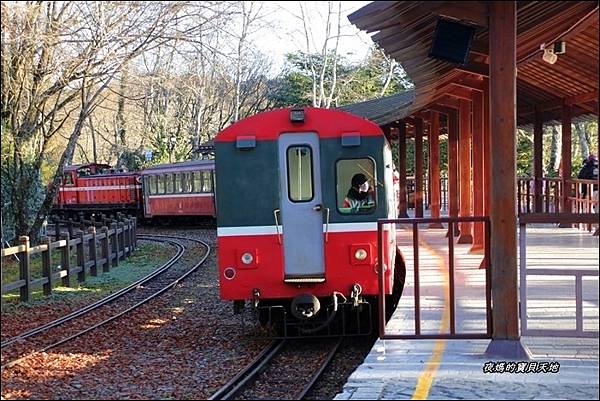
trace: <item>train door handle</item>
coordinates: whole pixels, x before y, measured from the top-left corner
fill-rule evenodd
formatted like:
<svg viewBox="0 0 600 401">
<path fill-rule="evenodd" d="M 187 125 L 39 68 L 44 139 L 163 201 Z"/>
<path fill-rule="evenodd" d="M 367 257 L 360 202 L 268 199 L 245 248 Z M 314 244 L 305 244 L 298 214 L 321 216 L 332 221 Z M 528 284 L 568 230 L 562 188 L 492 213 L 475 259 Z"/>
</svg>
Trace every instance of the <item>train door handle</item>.
<svg viewBox="0 0 600 401">
<path fill-rule="evenodd" d="M 323 208 L 322 204 L 318 204 L 316 205 L 312 208 L 312 209 L 316 211 L 320 212 Z"/>
<path fill-rule="evenodd" d="M 273 211 L 276 227 L 277 235 L 279 244 L 281 245 L 282 243 L 281 234 L 280 234 L 278 217 L 278 213 L 280 213 L 280 209 L 274 209 L 274 211 Z"/>
</svg>

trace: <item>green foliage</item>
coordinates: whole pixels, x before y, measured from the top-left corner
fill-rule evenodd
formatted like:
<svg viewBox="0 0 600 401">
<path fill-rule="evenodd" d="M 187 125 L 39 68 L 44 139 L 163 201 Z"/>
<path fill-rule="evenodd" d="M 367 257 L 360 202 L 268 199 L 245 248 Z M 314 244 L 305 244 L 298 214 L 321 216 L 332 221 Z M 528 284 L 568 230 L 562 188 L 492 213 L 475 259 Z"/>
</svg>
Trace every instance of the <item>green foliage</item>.
<svg viewBox="0 0 600 401">
<path fill-rule="evenodd" d="M 390 64 L 380 49 L 372 48 L 365 62 L 352 65 L 345 57 L 338 55 L 336 61 L 335 90 L 331 107 L 356 102 L 367 100 L 400 92 L 406 89 L 410 84 L 400 66 L 395 63 L 388 87 L 383 91 L 389 72 Z M 318 82 L 324 61 L 324 57 L 320 54 L 307 54 L 303 52 L 287 53 L 284 70 L 280 77 L 274 81 L 269 96 L 275 107 L 286 107 L 298 105 L 313 105 L 313 71 L 310 65 L 314 66 L 314 79 Z M 324 90 L 327 96 L 330 92 L 334 81 L 333 66 L 334 55 L 329 53 L 324 75 Z M 317 93 L 320 87 L 317 83 Z"/>
</svg>

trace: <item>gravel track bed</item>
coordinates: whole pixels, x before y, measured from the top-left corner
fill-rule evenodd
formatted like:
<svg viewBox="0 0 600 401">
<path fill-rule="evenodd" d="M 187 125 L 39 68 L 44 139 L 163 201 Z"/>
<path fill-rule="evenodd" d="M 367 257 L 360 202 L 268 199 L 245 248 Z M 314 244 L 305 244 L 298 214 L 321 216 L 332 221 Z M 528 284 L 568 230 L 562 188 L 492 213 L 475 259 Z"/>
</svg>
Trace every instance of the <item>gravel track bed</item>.
<svg viewBox="0 0 600 401">
<path fill-rule="evenodd" d="M 216 263 L 216 229 L 185 228 L 181 229 L 139 228 L 138 233 L 174 235 L 205 240 L 213 249 L 205 264 L 174 288 L 121 318 L 58 348 L 42 353 L 35 353 L 15 366 L 1 372 L 2 399 L 207 399 L 249 363 L 270 343 L 270 339 L 256 340 L 261 332 L 243 332 L 240 317 L 233 315 L 230 303 L 220 300 Z M 364 339 L 359 339 L 357 348 L 347 348 L 345 344 L 356 340 L 348 339 L 343 344 L 331 364 L 310 394 L 308 398 L 330 399 L 340 391 L 348 376 L 362 361 L 370 346 L 365 345 Z M 309 365 L 311 358 L 306 350 L 301 356 L 283 363 L 289 365 Z M 272 397 L 290 399 L 290 387 L 281 395 Z M 314 373 L 318 364 L 309 371 Z M 260 398 L 259 392 L 252 398 Z M 322 350 L 323 359 L 327 352 Z"/>
<path fill-rule="evenodd" d="M 269 399 L 288 400 L 296 398 L 300 392 L 309 382 L 315 373 L 324 362 L 328 353 L 336 342 L 336 339 L 322 340 L 290 340 L 283 348 L 269 363 L 265 370 L 259 374 L 255 381 L 234 398 L 246 400 Z"/>
<path fill-rule="evenodd" d="M 321 400 L 332 399 L 343 390 L 343 386 L 347 381 L 348 378 L 364 360 L 368 354 L 376 340 L 376 336 L 366 336 L 364 337 L 351 337 L 344 340 L 329 365 L 323 373 L 311 391 L 306 395 L 305 399 L 312 400 Z"/>
<path fill-rule="evenodd" d="M 139 233 L 176 235 L 204 240 L 214 249 L 204 265 L 173 289 L 124 317 L 55 350 L 36 354 L 17 365 L 2 372 L 2 398 L 77 399 L 115 399 L 124 398 L 147 399 L 206 399 L 254 358 L 270 341 L 249 341 L 241 329 L 241 322 L 232 315 L 230 303 L 221 301 L 216 276 L 216 230 L 190 229 L 183 230 L 161 229 L 139 229 Z"/>
<path fill-rule="evenodd" d="M 45 299 L 43 304 L 35 304 L 30 306 L 22 305 L 17 309 L 10 312 L 3 311 L 2 316 L 2 327 L 0 331 L 1 340 L 4 341 L 10 338 L 65 316 L 97 301 L 106 297 L 112 293 L 118 291 L 118 288 L 108 293 L 87 293 L 85 297 L 53 299 L 52 301 Z M 175 247 L 169 244 L 163 245 L 171 251 L 169 258 L 176 253 Z M 147 243 L 155 243 L 157 242 L 139 239 L 138 244 Z"/>
<path fill-rule="evenodd" d="M 49 345 L 75 334 L 135 305 L 164 287 L 181 276 L 195 264 L 196 258 L 205 254 L 206 248 L 200 244 L 192 242 L 180 241 L 189 248 L 176 263 L 165 271 L 144 284 L 139 286 L 117 299 L 90 312 L 51 329 L 45 332 L 17 342 L 8 348 L 2 350 L 2 364 Z"/>
</svg>

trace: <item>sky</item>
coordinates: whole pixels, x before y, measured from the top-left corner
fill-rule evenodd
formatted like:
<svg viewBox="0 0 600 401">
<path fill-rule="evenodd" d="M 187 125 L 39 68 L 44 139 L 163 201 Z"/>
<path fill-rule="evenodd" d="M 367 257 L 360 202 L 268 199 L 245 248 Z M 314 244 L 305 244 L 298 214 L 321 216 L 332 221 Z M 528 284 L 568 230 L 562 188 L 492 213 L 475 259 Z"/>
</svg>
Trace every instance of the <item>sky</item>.
<svg viewBox="0 0 600 401">
<path fill-rule="evenodd" d="M 253 41 L 272 57 L 275 71 L 280 70 L 284 63 L 286 53 L 300 50 L 305 51 L 307 47 L 305 34 L 300 14 L 300 2 L 304 6 L 310 21 L 310 29 L 312 30 L 311 51 L 321 51 L 324 42 L 328 2 L 317 1 L 313 2 L 283 1 L 264 2 L 263 7 L 265 15 L 264 20 L 266 27 L 253 34 Z M 338 49 L 339 54 L 346 56 L 354 62 L 364 59 L 369 48 L 373 44 L 369 35 L 359 30 L 349 22 L 346 16 L 370 3 L 370 1 L 341 1 L 341 36 Z M 332 24 L 332 36 L 337 30 L 337 12 L 338 2 L 331 2 L 334 12 L 335 24 Z"/>
</svg>

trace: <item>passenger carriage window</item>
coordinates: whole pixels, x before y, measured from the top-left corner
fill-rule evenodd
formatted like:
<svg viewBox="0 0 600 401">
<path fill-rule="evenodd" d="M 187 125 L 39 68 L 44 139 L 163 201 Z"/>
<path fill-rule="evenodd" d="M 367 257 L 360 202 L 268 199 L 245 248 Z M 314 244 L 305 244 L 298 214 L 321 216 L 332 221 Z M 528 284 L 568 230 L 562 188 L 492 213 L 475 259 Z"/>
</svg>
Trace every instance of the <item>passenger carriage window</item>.
<svg viewBox="0 0 600 401">
<path fill-rule="evenodd" d="M 197 193 L 202 192 L 202 174 L 200 171 L 196 171 L 192 173 L 194 177 L 194 192 Z"/>
<path fill-rule="evenodd" d="M 164 175 L 165 179 L 165 189 L 167 194 L 172 194 L 173 192 L 173 174 L 166 174 Z"/>
<path fill-rule="evenodd" d="M 174 192 L 176 193 L 180 193 L 183 191 L 182 184 L 182 174 L 178 173 L 174 173 Z"/>
<path fill-rule="evenodd" d="M 157 177 L 156 175 L 157 181 L 157 193 L 160 194 L 164 194 L 165 192 L 165 176 L 163 175 L 158 175 Z"/>
<path fill-rule="evenodd" d="M 191 173 L 189 172 L 184 172 L 186 173 L 182 173 L 182 180 L 183 192 L 187 193 L 191 193 L 192 191 L 192 186 Z"/>
<path fill-rule="evenodd" d="M 288 193 L 289 199 L 293 202 L 306 202 L 313 199 L 312 154 L 311 147 L 304 145 L 292 146 L 287 149 L 287 166 L 288 188 Z"/>
<path fill-rule="evenodd" d="M 212 179 L 211 175 L 209 171 L 204 171 L 202 172 L 203 178 L 203 188 L 202 192 L 210 193 L 212 190 Z"/>
<path fill-rule="evenodd" d="M 361 159 L 346 159 L 338 160 L 336 164 L 336 185 L 337 203 L 338 211 L 343 214 L 369 214 L 374 212 L 376 208 L 376 186 L 377 182 L 375 174 L 375 165 L 374 160 L 367 158 Z"/>
</svg>

